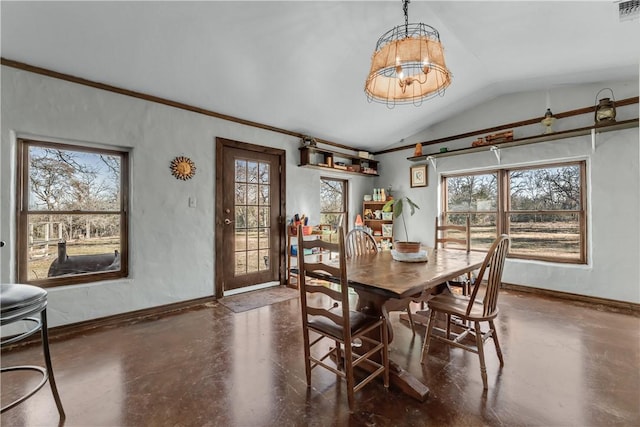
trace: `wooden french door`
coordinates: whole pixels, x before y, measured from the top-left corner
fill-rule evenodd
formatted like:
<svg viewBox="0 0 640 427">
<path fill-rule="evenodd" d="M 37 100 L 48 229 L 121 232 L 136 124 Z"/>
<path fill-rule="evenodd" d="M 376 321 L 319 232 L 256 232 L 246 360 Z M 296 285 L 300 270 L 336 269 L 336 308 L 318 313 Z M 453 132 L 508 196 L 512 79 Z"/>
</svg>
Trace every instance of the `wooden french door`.
<svg viewBox="0 0 640 427">
<path fill-rule="evenodd" d="M 283 219 L 285 210 L 282 191 L 285 187 L 284 167 L 285 151 L 216 137 L 216 295 L 221 298 L 226 291 L 274 281 L 282 282 L 285 261 L 283 256 L 285 240 Z"/>
</svg>

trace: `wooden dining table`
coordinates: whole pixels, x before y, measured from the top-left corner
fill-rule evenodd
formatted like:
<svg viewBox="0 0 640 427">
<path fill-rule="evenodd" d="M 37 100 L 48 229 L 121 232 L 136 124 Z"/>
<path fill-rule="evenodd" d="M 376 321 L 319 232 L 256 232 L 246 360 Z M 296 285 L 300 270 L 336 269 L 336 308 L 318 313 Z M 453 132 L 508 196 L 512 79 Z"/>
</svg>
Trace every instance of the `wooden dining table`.
<svg viewBox="0 0 640 427">
<path fill-rule="evenodd" d="M 388 312 L 407 306 L 408 301 L 424 292 L 440 292 L 446 289 L 446 282 L 479 268 L 484 260 L 484 253 L 450 249 L 428 250 L 428 260 L 424 262 L 402 262 L 394 260 L 390 251 L 383 251 L 376 253 L 347 259 L 347 277 L 350 287 L 354 288 L 359 297 L 356 309 L 374 315 L 383 315 L 389 320 Z M 390 360 L 390 382 L 404 392 L 420 401 L 424 401 L 429 393 L 428 387 L 396 363 Z M 389 341 L 393 340 L 393 331 L 389 322 Z"/>
</svg>

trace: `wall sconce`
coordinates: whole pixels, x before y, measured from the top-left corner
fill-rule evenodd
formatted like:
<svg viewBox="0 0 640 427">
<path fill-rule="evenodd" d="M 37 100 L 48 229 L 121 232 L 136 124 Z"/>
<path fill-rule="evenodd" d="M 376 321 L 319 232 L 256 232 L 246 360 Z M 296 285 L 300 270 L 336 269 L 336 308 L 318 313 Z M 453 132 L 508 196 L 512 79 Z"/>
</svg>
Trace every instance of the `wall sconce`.
<svg viewBox="0 0 640 427">
<path fill-rule="evenodd" d="M 608 88 L 604 88 L 599 91 L 596 96 L 597 103 L 595 106 L 595 115 L 594 117 L 596 125 L 610 123 L 615 122 L 616 113 L 615 104 L 615 100 L 614 95 L 612 89 Z M 611 98 L 604 98 L 597 100 L 600 93 L 606 90 L 611 91 Z"/>
</svg>

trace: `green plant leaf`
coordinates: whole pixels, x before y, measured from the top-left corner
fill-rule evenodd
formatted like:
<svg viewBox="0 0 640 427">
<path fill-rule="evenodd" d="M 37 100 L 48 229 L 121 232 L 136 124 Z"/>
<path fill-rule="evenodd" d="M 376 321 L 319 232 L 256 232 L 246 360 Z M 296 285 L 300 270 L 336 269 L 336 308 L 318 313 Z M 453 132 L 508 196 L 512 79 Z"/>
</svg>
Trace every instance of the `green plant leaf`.
<svg viewBox="0 0 640 427">
<path fill-rule="evenodd" d="M 415 212 L 416 209 L 420 209 L 418 205 L 413 202 L 412 200 L 407 197 L 405 197 L 410 207 L 410 215 L 413 216 Z"/>
<path fill-rule="evenodd" d="M 402 199 L 398 199 L 394 200 L 394 217 L 398 218 L 402 213 L 403 211 L 403 204 Z"/>
</svg>

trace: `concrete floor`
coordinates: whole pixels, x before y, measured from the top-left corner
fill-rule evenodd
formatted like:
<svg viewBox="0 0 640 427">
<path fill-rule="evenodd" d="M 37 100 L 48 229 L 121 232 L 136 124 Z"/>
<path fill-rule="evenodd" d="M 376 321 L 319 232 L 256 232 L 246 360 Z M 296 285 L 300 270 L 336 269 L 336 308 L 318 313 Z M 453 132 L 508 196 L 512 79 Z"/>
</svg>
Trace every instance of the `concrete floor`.
<svg viewBox="0 0 640 427">
<path fill-rule="evenodd" d="M 407 323 L 391 313 L 395 336 L 391 346 L 391 357 L 426 384 L 432 391 L 423 404 L 375 381 L 356 394 L 356 411 L 349 414 L 345 385 L 328 372 L 314 369 L 312 389 L 306 389 L 298 299 L 294 299 L 242 313 L 234 313 L 218 303 L 211 303 L 153 320 L 146 320 L 53 340 L 51 350 L 56 379 L 67 415 L 65 426 L 424 426 L 495 425 L 518 426 L 640 426 L 640 317 L 607 311 L 599 307 L 502 290 L 500 300 L 501 312 L 496 322 L 506 363 L 501 370 L 491 341 L 486 347 L 489 390 L 483 392 L 477 355 L 433 341 L 426 365 L 419 364 L 424 332 L 422 326 L 414 338 Z M 27 401 L 1 415 L 1 426 L 58 426 L 58 415 L 48 384 Z M 10 350 L 2 353 L 2 365 L 43 363 L 39 346 Z M 25 381 L 18 374 L 2 375 L 2 404 L 8 403 Z"/>
</svg>

